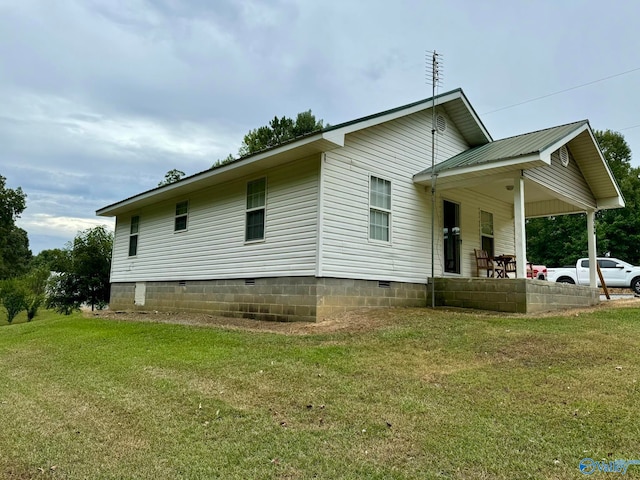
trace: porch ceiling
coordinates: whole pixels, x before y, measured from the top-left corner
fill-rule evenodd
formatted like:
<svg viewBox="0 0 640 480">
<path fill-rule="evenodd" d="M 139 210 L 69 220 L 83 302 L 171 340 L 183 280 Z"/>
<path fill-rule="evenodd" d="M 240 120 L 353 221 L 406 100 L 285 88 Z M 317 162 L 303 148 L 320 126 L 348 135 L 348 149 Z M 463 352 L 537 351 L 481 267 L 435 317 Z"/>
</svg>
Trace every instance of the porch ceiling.
<svg viewBox="0 0 640 480">
<path fill-rule="evenodd" d="M 487 172 L 481 176 L 473 176 L 467 175 L 465 179 L 460 177 L 455 181 L 436 181 L 436 191 L 443 192 L 453 189 L 466 189 L 477 195 L 495 199 L 505 203 L 513 205 L 515 201 L 514 192 L 514 180 L 520 176 L 521 169 L 505 169 L 500 172 Z M 524 178 L 525 217 L 544 216 L 577 213 L 594 208 L 594 206 L 578 202 L 574 199 L 560 194 L 545 186 L 529 178 Z"/>
</svg>

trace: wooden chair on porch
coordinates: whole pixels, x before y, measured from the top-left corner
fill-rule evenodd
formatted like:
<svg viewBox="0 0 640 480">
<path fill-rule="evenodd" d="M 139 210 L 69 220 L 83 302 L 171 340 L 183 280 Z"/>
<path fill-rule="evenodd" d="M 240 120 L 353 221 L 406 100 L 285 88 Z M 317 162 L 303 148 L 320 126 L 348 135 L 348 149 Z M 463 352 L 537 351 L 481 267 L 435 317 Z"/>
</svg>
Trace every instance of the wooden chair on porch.
<svg viewBox="0 0 640 480">
<path fill-rule="evenodd" d="M 485 269 L 487 277 L 495 277 L 497 271 L 499 276 L 503 276 L 499 274 L 504 274 L 503 268 L 496 266 L 495 262 L 489 257 L 487 251 L 483 250 L 474 249 L 474 252 L 476 260 L 476 276 L 480 276 L 480 271 Z"/>
<path fill-rule="evenodd" d="M 508 258 L 508 260 L 504 262 L 505 274 L 505 278 L 510 278 L 508 274 L 512 274 L 514 278 L 517 276 L 516 260 L 515 256 L 509 255 L 503 256 Z"/>
</svg>

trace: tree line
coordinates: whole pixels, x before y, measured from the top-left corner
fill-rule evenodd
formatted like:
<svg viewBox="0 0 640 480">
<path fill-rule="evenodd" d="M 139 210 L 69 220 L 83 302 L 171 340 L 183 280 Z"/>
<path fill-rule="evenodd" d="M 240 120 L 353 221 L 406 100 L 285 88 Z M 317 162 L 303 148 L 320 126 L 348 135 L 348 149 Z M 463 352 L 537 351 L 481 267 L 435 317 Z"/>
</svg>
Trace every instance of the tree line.
<svg viewBox="0 0 640 480">
<path fill-rule="evenodd" d="M 34 257 L 29 247 L 27 232 L 15 224 L 26 207 L 27 196 L 20 187 L 13 189 L 7 186 L 5 177 L 0 174 L 0 301 L 10 324 L 21 311 L 26 311 L 28 321 L 32 320 L 41 306 L 68 314 L 86 304 L 93 308 L 105 306 L 109 302 L 110 288 L 109 280 L 113 235 L 104 225 L 80 232 L 65 248 L 44 250 Z"/>
</svg>

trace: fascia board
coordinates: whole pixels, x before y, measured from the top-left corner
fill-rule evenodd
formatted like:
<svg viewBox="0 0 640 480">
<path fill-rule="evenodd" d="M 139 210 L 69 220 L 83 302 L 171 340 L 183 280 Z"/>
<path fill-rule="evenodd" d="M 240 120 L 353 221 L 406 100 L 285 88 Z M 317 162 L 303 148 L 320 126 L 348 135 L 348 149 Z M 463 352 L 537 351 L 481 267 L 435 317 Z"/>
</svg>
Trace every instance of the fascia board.
<svg viewBox="0 0 640 480">
<path fill-rule="evenodd" d="M 482 164 L 448 170 L 434 175 L 439 179 L 443 179 L 451 177 L 460 176 L 498 169 L 506 167 L 517 168 L 532 168 L 547 165 L 549 164 L 546 162 L 537 154 L 534 154 L 491 162 L 487 162 Z M 413 179 L 414 183 L 422 183 L 431 180 L 432 175 L 429 173 L 415 175 Z"/>
<path fill-rule="evenodd" d="M 475 110 L 466 97 L 462 91 L 460 97 L 468 111 L 473 118 L 476 123 L 480 128 L 485 136 L 488 142 L 492 142 L 493 138 L 478 115 Z"/>
<path fill-rule="evenodd" d="M 322 133 L 322 138 L 336 145 L 336 147 L 344 147 L 345 141 L 345 132 L 337 131 L 331 131 Z"/>
<path fill-rule="evenodd" d="M 433 104 L 431 101 L 425 101 L 416 105 L 382 115 L 376 115 L 371 118 L 340 127 L 334 131 L 340 132 L 344 135 L 367 128 L 399 118 L 432 108 Z M 456 99 L 464 99 L 464 96 L 459 89 L 448 94 L 435 99 L 435 105 L 438 106 Z M 464 104 L 468 106 L 468 101 Z"/>
<path fill-rule="evenodd" d="M 204 183 L 208 180 L 225 174 L 230 175 L 235 170 L 249 166 L 286 153 L 298 148 L 318 142 L 318 147 L 323 148 L 323 143 L 328 142 L 324 147 L 339 147 L 344 145 L 344 135 L 328 131 L 329 135 L 321 132 L 319 133 L 281 146 L 213 169 L 198 173 L 174 183 L 153 189 L 105 207 L 96 211 L 96 215 L 110 217 L 117 215 L 122 210 L 141 202 L 145 203 L 155 196 L 159 201 L 183 193 L 187 193 L 198 189 L 200 184 Z"/>
<path fill-rule="evenodd" d="M 625 202 L 622 196 L 618 196 L 614 197 L 603 198 L 597 199 L 597 209 L 600 210 L 604 209 L 623 208 L 625 207 Z"/>
<path fill-rule="evenodd" d="M 540 151 L 540 155 L 550 159 L 552 153 L 558 150 L 558 149 L 572 140 L 585 130 L 589 130 L 589 127 L 587 123 L 585 123 L 572 132 L 553 143 L 549 145 Z"/>
<path fill-rule="evenodd" d="M 624 202 L 621 191 L 617 182 L 606 160 L 602 154 L 600 147 L 595 137 L 591 128 L 587 124 L 587 130 L 591 139 L 594 144 L 594 148 L 596 148 L 598 156 L 599 157 L 610 180 L 613 184 L 618 196 L 622 199 L 622 204 L 624 207 Z"/>
</svg>

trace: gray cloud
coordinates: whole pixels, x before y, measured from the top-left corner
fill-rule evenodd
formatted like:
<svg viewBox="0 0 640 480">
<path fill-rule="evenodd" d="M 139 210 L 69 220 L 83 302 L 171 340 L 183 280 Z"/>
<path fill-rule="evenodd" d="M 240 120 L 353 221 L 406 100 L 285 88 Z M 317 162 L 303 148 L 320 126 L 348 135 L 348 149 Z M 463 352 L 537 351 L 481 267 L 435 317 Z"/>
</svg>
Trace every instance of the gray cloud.
<svg viewBox="0 0 640 480">
<path fill-rule="evenodd" d="M 28 193 L 28 206 L 22 219 L 35 250 L 64 246 L 78 228 L 106 220 L 94 218 L 96 209 L 155 186 L 169 169 L 178 168 L 190 174 L 203 170 L 229 153 L 236 153 L 244 133 L 278 115 L 292 116 L 307 108 L 332 125 L 430 96 L 425 80 L 425 51 L 435 48 L 444 53 L 444 90 L 463 87 L 479 114 L 637 67 L 635 22 L 640 8 L 631 2 L 610 4 L 604 11 L 600 2 L 565 3 L 548 0 L 526 4 L 502 0 L 489 3 L 454 0 L 444 3 L 402 0 L 393 4 L 379 0 L 364 2 L 329 0 L 318 3 L 296 0 L 181 0 L 7 0 L 0 5 L 0 171 L 10 186 L 21 186 Z M 547 99 L 481 116 L 495 139 L 588 117 L 594 128 L 620 129 L 639 124 L 640 99 L 636 91 L 640 72 L 634 73 Z M 640 149 L 640 129 L 623 130 L 633 151 Z"/>
</svg>

